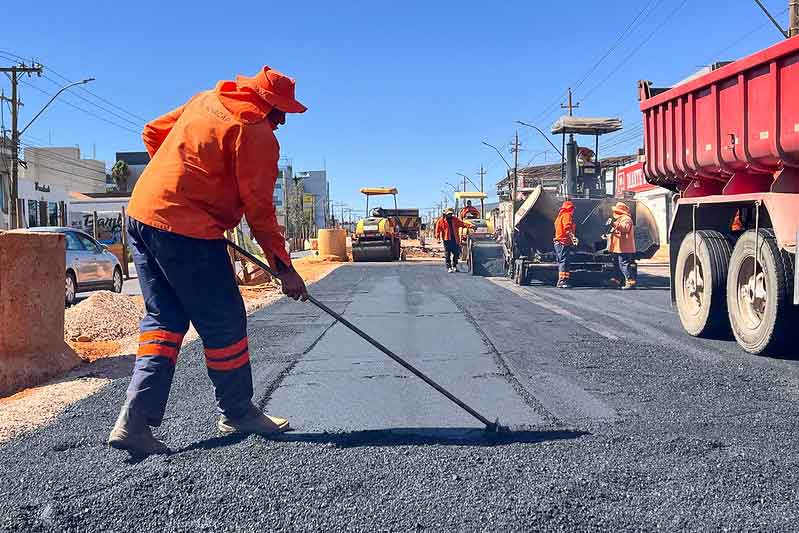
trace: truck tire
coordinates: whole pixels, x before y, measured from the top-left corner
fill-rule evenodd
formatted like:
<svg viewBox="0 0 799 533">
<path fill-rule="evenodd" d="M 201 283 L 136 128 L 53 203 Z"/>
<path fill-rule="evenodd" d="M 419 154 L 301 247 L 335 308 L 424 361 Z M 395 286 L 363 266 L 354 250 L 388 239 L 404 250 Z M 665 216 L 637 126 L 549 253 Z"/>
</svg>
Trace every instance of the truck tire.
<svg viewBox="0 0 799 533">
<path fill-rule="evenodd" d="M 748 230 L 739 238 L 731 257 L 727 282 L 727 301 L 730 325 L 737 341 L 747 352 L 757 355 L 776 351 L 788 346 L 794 338 L 790 330 L 796 311 L 792 305 L 793 265 L 788 254 L 780 251 L 772 229 Z M 755 274 L 756 240 L 760 255 Z"/>
<path fill-rule="evenodd" d="M 704 337 L 717 335 L 729 332 L 726 292 L 727 284 L 727 275 L 731 254 L 731 244 L 728 238 L 720 232 L 709 230 L 701 230 L 686 234 L 680 246 L 674 271 L 675 300 L 680 320 L 686 332 L 694 337 Z M 694 248 L 697 252 L 696 273 L 694 269 Z"/>
</svg>

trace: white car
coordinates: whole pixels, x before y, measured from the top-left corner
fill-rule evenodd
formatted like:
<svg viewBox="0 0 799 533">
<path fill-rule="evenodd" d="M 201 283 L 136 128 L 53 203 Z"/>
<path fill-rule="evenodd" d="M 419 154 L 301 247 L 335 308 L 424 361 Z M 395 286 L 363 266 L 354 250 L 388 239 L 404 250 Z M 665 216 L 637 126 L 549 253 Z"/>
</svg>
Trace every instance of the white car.
<svg viewBox="0 0 799 533">
<path fill-rule="evenodd" d="M 122 292 L 123 282 L 122 268 L 116 256 L 107 249 L 105 245 L 99 243 L 86 233 L 78 229 L 65 227 L 36 227 L 25 230 L 35 232 L 64 233 L 66 244 L 65 303 L 69 306 L 75 304 L 77 293 L 98 290 L 110 290 L 117 293 Z"/>
</svg>

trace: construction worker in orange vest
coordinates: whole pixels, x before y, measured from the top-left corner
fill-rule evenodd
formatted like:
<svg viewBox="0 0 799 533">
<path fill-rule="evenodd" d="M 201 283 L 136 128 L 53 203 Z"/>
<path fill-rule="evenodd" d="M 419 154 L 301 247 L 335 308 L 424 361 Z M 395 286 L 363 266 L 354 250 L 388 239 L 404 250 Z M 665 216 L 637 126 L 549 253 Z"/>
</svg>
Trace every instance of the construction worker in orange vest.
<svg viewBox="0 0 799 533">
<path fill-rule="evenodd" d="M 107 442 L 111 446 L 138 455 L 169 452 L 168 446 L 153 436 L 150 428 L 162 422 L 181 344 L 191 321 L 203 342 L 207 372 L 214 387 L 220 418 L 216 426 L 224 434 L 237 432 L 267 435 L 289 430 L 288 420 L 263 414 L 252 401 L 253 391 L 245 309 L 228 255 L 224 232 L 237 226 L 244 214 L 271 267 L 278 273 L 284 293 L 295 299 L 307 299 L 306 285 L 294 269 L 277 222 L 273 196 L 278 171 L 279 145 L 273 131 L 285 123 L 286 113 L 302 113 L 307 109 L 295 99 L 295 81 L 270 67 L 264 67 L 253 77 L 238 76 L 234 81 L 220 81 L 214 89 L 198 93 L 184 105 L 144 126 L 143 141 L 152 159 L 135 185 L 128 209 L 129 238 L 147 313 L 142 321 L 138 352 L 126 400 Z"/>
<path fill-rule="evenodd" d="M 558 288 L 571 288 L 570 279 L 570 257 L 574 248 L 578 242 L 575 232 L 576 226 L 573 220 L 573 215 L 575 207 L 572 201 L 566 200 L 562 205 L 556 218 L 554 223 L 555 233 L 553 244 L 558 265 L 558 269 L 559 273 L 557 285 Z"/>
<path fill-rule="evenodd" d="M 635 261 L 634 256 L 636 249 L 634 235 L 634 226 L 629 206 L 621 201 L 613 206 L 613 216 L 610 222 L 610 232 L 608 236 L 608 251 L 613 255 L 614 274 L 610 281 L 612 285 L 619 286 L 624 290 L 635 289 L 637 281 L 635 277 Z"/>
<path fill-rule="evenodd" d="M 443 242 L 445 251 L 445 264 L 448 273 L 453 273 L 457 272 L 457 266 L 461 250 L 459 232 L 460 228 L 471 228 L 475 227 L 471 223 L 463 221 L 454 215 L 454 208 L 447 208 L 443 211 L 443 215 L 437 222 L 435 230 L 435 238 Z"/>
</svg>

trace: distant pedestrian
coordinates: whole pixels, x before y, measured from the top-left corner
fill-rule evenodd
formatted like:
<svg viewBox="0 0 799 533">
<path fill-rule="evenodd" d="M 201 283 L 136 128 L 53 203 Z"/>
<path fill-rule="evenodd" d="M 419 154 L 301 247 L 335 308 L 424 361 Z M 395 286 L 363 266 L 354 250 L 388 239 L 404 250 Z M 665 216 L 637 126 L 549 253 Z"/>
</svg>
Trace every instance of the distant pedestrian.
<svg viewBox="0 0 799 533">
<path fill-rule="evenodd" d="M 464 227 L 473 229 L 473 225 L 460 219 L 454 215 L 454 209 L 448 208 L 444 210 L 443 215 L 437 222 L 435 230 L 435 236 L 439 241 L 443 241 L 445 252 L 445 265 L 449 273 L 457 272 L 457 266 L 460 254 L 459 230 Z"/>
<path fill-rule="evenodd" d="M 614 272 L 611 282 L 614 286 L 618 286 L 625 290 L 635 289 L 637 281 L 635 275 L 635 254 L 636 250 L 634 234 L 634 225 L 629 206 L 622 202 L 618 202 L 613 208 L 613 216 L 610 222 L 610 232 L 608 236 L 608 251 L 613 255 Z"/>
<path fill-rule="evenodd" d="M 571 288 L 570 279 L 571 274 L 570 269 L 570 261 L 573 250 L 577 243 L 576 230 L 576 226 L 573 220 L 573 215 L 575 207 L 572 201 L 567 200 L 563 202 L 555 221 L 554 225 L 555 233 L 553 244 L 559 271 L 557 286 L 559 288 Z"/>
<path fill-rule="evenodd" d="M 279 145 L 273 131 L 285 122 L 286 113 L 302 113 L 307 109 L 294 98 L 295 81 L 266 66 L 256 76 L 218 82 L 215 89 L 199 93 L 182 106 L 144 126 L 143 141 L 152 159 L 134 188 L 128 210 L 130 242 L 147 313 L 141 323 L 138 352 L 125 402 L 108 440 L 108 445 L 139 455 L 169 452 L 168 446 L 153 436 L 150 427 L 162 424 L 179 351 L 190 322 L 195 326 L 204 346 L 205 361 L 221 416 L 216 426 L 222 433 L 271 434 L 289 430 L 288 420 L 267 416 L 252 402 L 253 388 L 245 311 L 222 233 L 238 225 L 244 213 L 271 267 L 278 273 L 284 293 L 295 299 L 308 299 L 305 284 L 293 267 L 276 216 L 273 194 L 278 173 Z"/>
</svg>

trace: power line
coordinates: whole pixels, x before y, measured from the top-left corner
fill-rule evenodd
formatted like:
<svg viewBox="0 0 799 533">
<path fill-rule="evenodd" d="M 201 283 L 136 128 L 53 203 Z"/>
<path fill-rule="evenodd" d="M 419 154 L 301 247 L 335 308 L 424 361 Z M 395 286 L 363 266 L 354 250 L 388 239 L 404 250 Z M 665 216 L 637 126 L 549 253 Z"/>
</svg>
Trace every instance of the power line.
<svg viewBox="0 0 799 533">
<path fill-rule="evenodd" d="M 582 98 L 583 101 L 588 98 L 605 83 L 648 43 L 677 13 L 680 10 L 684 7 L 688 0 L 682 0 L 661 22 L 653 31 L 649 33 L 645 39 L 636 47 L 609 73 L 597 84 L 588 91 Z"/>
<path fill-rule="evenodd" d="M 137 127 L 141 127 L 142 123 L 138 121 L 134 121 L 104 107 L 92 101 L 85 97 L 70 89 L 69 92 L 74 96 L 98 108 L 107 113 L 132 125 Z M 57 87 L 61 87 L 63 84 L 45 75 L 41 76 L 46 79 L 52 83 Z"/>
<path fill-rule="evenodd" d="M 579 88 L 611 53 L 614 52 L 627 37 L 632 34 L 632 29 L 635 24 L 653 4 L 656 0 L 650 0 L 638 13 L 622 32 L 614 43 L 594 64 L 577 83 L 573 85 L 575 90 Z M 663 0 L 657 0 L 657 8 Z"/>
<path fill-rule="evenodd" d="M 78 90 L 82 91 L 88 94 L 119 111 L 124 113 L 136 120 L 138 124 L 142 124 L 148 122 L 148 120 L 132 112 L 85 88 L 79 85 Z M 5 55 L 7 60 L 25 60 L 25 58 L 7 50 L 0 50 L 0 55 Z M 58 72 L 48 65 L 44 65 L 47 70 L 66 82 L 70 83 L 73 81 Z M 90 102 L 91 103 L 99 108 L 104 109 L 96 103 Z"/>
<path fill-rule="evenodd" d="M 107 123 L 116 127 L 138 135 L 140 132 L 126 126 L 119 124 L 97 114 L 76 105 L 64 99 L 60 99 L 55 103 L 63 103 Z M 37 91 L 49 96 L 53 96 L 52 94 L 26 81 L 21 81 L 19 82 Z"/>
<path fill-rule="evenodd" d="M 36 166 L 44 168 L 52 171 L 61 173 L 93 181 L 99 182 L 100 180 L 81 174 L 74 173 L 66 170 L 54 168 L 41 163 L 35 163 Z M 105 184 L 105 179 L 101 181 Z"/>
<path fill-rule="evenodd" d="M 38 157 L 43 157 L 52 161 L 66 164 L 85 170 L 102 174 L 104 177 L 108 170 L 104 166 L 104 170 L 101 171 L 96 168 L 80 163 L 80 161 L 71 159 L 66 156 L 50 151 L 44 151 L 37 151 L 35 155 Z M 43 148 L 23 142 L 20 143 L 27 148 L 38 150 Z"/>
</svg>

